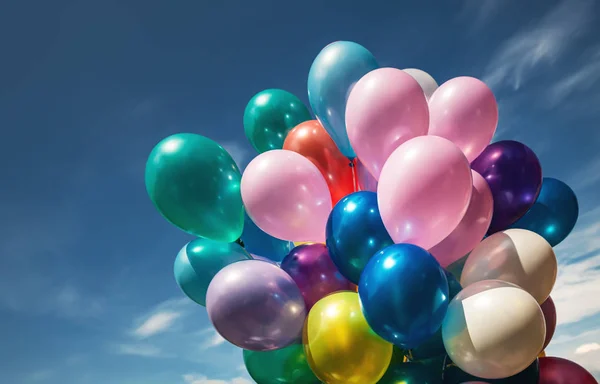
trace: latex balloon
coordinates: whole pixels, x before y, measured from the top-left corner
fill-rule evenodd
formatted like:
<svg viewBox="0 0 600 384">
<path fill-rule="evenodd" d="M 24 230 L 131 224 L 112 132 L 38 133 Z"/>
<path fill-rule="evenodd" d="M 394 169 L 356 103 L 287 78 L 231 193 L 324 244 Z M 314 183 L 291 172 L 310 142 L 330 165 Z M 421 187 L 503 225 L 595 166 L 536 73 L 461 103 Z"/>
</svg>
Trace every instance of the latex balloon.
<svg viewBox="0 0 600 384">
<path fill-rule="evenodd" d="M 492 218 L 493 210 L 493 197 L 485 179 L 475 171 L 472 172 L 473 183 L 471 199 L 467 211 L 461 221 L 451 234 L 428 251 L 438 260 L 444 269 L 459 259 L 475 248 L 480 243 L 487 231 Z"/>
<path fill-rule="evenodd" d="M 410 68 L 402 70 L 415 79 L 419 84 L 422 89 L 427 100 L 429 100 L 435 91 L 438 87 L 437 83 L 433 77 L 424 71 L 419 69 Z"/>
<path fill-rule="evenodd" d="M 555 357 L 544 357 L 539 359 L 540 365 L 540 375 L 539 384 L 570 384 L 574 383 L 581 384 L 598 384 L 598 382 L 587 370 L 576 363 L 566 359 Z"/>
<path fill-rule="evenodd" d="M 351 144 L 357 156 L 373 176 L 378 180 L 384 164 L 392 152 L 403 143 L 417 136 L 426 135 L 429 125 L 429 112 L 425 96 L 418 82 L 408 74 L 401 70 L 393 68 L 382 68 L 371 71 L 361 78 L 353 88 L 348 99 L 345 116 L 347 133 Z"/>
<path fill-rule="evenodd" d="M 524 370 L 517 374 L 506 378 L 494 380 L 492 379 L 482 379 L 464 372 L 448 359 L 445 366 L 443 376 L 443 384 L 465 384 L 469 383 L 474 384 L 537 384 L 539 377 L 539 363 L 537 359 Z"/>
<path fill-rule="evenodd" d="M 309 367 L 302 344 L 292 344 L 291 346 L 276 350 L 263 352 L 244 350 L 243 355 L 244 363 L 248 372 L 254 381 L 258 384 L 321 384 Z"/>
<path fill-rule="evenodd" d="M 255 149 L 260 153 L 270 150 L 282 148 L 287 134 L 293 128 L 299 124 L 312 118 L 306 106 L 294 95 L 286 91 L 278 89 L 267 89 L 256 94 L 249 102 L 244 112 L 243 123 L 246 136 Z"/>
<path fill-rule="evenodd" d="M 330 215 L 326 226 L 327 245 L 331 258 L 341 273 L 353 283 L 358 284 L 363 270 L 370 258 L 382 249 L 394 243 L 387 231 L 382 221 L 377 203 L 377 194 L 373 192 L 361 191 L 349 195 L 343 199 L 335 206 Z"/>
<path fill-rule="evenodd" d="M 546 357 L 546 355 L 545 351 L 542 351 L 538 356 L 538 358 L 545 357 Z"/>
<path fill-rule="evenodd" d="M 308 95 L 311 108 L 340 150 L 345 156 L 351 159 L 356 156 L 350 144 L 347 134 L 345 120 L 346 102 L 352 88 L 365 74 L 379 67 L 374 56 L 367 49 L 356 43 L 347 41 L 338 41 L 328 45 L 320 51 L 311 66 L 308 78 Z"/>
<path fill-rule="evenodd" d="M 355 191 L 355 178 L 352 164 L 349 161 L 338 149 L 336 145 L 327 132 L 317 120 L 311 120 L 302 123 L 297 126 L 288 133 L 283 146 L 284 149 L 296 152 L 304 156 L 317 166 L 326 181 L 331 193 L 332 201 L 334 205 L 342 198 Z"/>
<path fill-rule="evenodd" d="M 491 234 L 508 228 L 527 212 L 536 201 L 542 184 L 542 172 L 540 163 L 534 152 L 523 144 L 515 141 L 500 141 L 489 145 L 470 166 L 485 178 L 492 192 L 494 203 L 494 212 L 488 233 Z"/>
<path fill-rule="evenodd" d="M 361 160 L 356 160 L 356 175 L 357 179 L 358 187 L 360 191 L 367 191 L 376 192 L 378 183 L 377 181 L 360 161 Z"/>
<path fill-rule="evenodd" d="M 170 222 L 190 234 L 224 242 L 232 242 L 238 239 L 242 233 L 244 212 L 240 191 L 240 172 L 235 162 L 225 149 L 215 142 L 203 136 L 189 133 L 180 133 L 165 138 L 155 146 L 148 158 L 145 171 L 145 183 L 148 194 L 159 212 Z"/>
<path fill-rule="evenodd" d="M 275 265 L 279 267 L 280 265 L 280 263 L 264 257 L 253 254 L 251 254 L 252 258 L 252 259 L 262 261 Z"/>
<path fill-rule="evenodd" d="M 254 223 L 246 213 L 244 223 L 244 229 L 241 236 L 245 248 L 248 252 L 267 258 L 276 262 L 280 262 L 293 248 L 294 244 L 288 241 L 281 240 L 273 237 L 263 231 Z"/>
<path fill-rule="evenodd" d="M 312 244 L 310 245 L 302 245 L 295 248 L 284 259 L 281 264 L 281 268 L 291 276 L 298 286 L 303 295 L 308 311 L 320 299 L 331 293 L 345 290 L 352 291 L 352 286 L 350 282 L 342 276 L 333 262 L 330 257 L 327 248 L 324 244 Z"/>
<path fill-rule="evenodd" d="M 550 178 L 544 178 L 541 189 L 536 201 L 526 214 L 511 226 L 517 228 L 527 229 L 537 233 L 543 237 L 549 242 L 551 246 L 555 246 L 564 240 L 573 229 L 577 221 L 579 213 L 579 208 L 577 198 L 572 189 L 566 184 L 556 179 Z"/>
<path fill-rule="evenodd" d="M 232 263 L 239 261 L 252 259 L 251 255 L 236 243 L 224 243 L 202 238 L 199 238 L 190 242 L 183 247 L 177 256 L 174 268 L 175 276 L 176 280 L 186 295 L 201 305 L 205 306 L 206 292 L 210 282 L 217 273 L 224 267 Z M 191 268 L 191 272 L 188 266 L 188 264 Z"/>
<path fill-rule="evenodd" d="M 324 179 L 317 167 L 307 159 L 296 152 L 285 150 L 272 150 L 261 154 L 252 160 L 245 170 L 241 182 L 241 193 L 246 210 L 252 220 L 261 230 L 277 238 L 292 241 L 309 241 L 324 242 L 326 222 L 332 207 L 330 192 Z"/>
<path fill-rule="evenodd" d="M 294 246 L 296 247 L 301 245 L 318 244 L 322 244 L 324 243 L 308 242 L 293 242 Z"/>
<path fill-rule="evenodd" d="M 464 153 L 470 162 L 477 158 L 490 142 L 496 130 L 498 122 L 498 106 L 492 91 L 485 83 L 478 79 L 471 77 L 458 77 L 450 80 L 441 85 L 434 93 L 429 101 L 430 121 L 429 134 L 447 138 L 456 144 Z"/>
<path fill-rule="evenodd" d="M 410 140 L 400 146 L 390 155 L 381 172 L 378 187 L 378 204 L 383 222 L 395 243 L 410 243 L 428 249 L 437 244 L 449 235 L 461 221 L 467 210 L 471 197 L 473 183 L 469 164 L 463 153 L 451 142 L 443 138 L 434 136 L 421 136 Z"/>
<path fill-rule="evenodd" d="M 441 325 L 445 315 L 449 300 L 449 287 L 445 273 L 433 256 L 420 247 L 410 244 L 394 244 L 377 253 L 369 262 L 362 273 L 359 286 L 359 294 L 364 315 L 373 331 L 394 345 L 407 349 L 416 347 L 434 335 Z"/>
<path fill-rule="evenodd" d="M 461 370 L 474 376 L 486 379 L 501 379 L 515 375 L 524 370 L 536 359 L 543 346 L 545 335 L 545 324 L 543 314 L 539 305 L 531 295 L 514 284 L 498 280 L 487 280 L 478 282 L 466 287 L 451 301 L 442 326 L 443 341 L 449 357 Z"/>
<path fill-rule="evenodd" d="M 437 384 L 441 383 L 443 364 L 442 366 L 443 361 L 437 360 L 422 362 L 409 362 L 397 364 L 391 364 L 387 371 L 378 384 Z"/>
<path fill-rule="evenodd" d="M 421 361 L 435 358 L 444 357 L 446 354 L 442 336 L 441 324 L 440 326 L 433 336 L 409 351 L 410 361 Z M 445 270 L 444 270 L 448 283 L 449 290 L 448 301 L 452 300 L 462 289 L 461 285 L 458 281 L 452 274 Z"/>
<path fill-rule="evenodd" d="M 551 340 L 554 334 L 556 327 L 557 323 L 557 319 L 556 308 L 554 302 L 550 296 L 540 305 L 544 315 L 546 326 L 546 335 L 544 344 L 543 349 L 547 347 Z"/>
<path fill-rule="evenodd" d="M 206 306 L 209 318 L 216 330 L 224 339 L 237 346 L 248 350 L 263 351 L 279 349 L 287 346 L 300 339 L 306 312 L 305 305 L 301 292 L 291 277 L 285 272 L 275 265 L 257 260 L 247 260 L 231 264 L 222 269 L 211 281 L 206 296 Z"/>
<path fill-rule="evenodd" d="M 310 310 L 304 329 L 304 339 L 305 350 L 311 369 L 322 382 L 330 384 L 375 384 L 383 376 L 389 365 L 392 355 L 392 345 L 383 340 L 370 329 L 361 311 L 358 294 L 351 292 L 337 292 L 322 299 Z"/>
<path fill-rule="evenodd" d="M 521 229 L 511 229 L 495 234 L 486 238 L 472 251 L 468 257 L 462 272 L 461 279 L 462 286 L 466 287 L 478 281 L 494 279 L 506 281 L 517 285 L 528 292 L 541 304 L 547 299 L 554 285 L 557 275 L 557 259 L 551 246 L 539 235 L 533 232 Z"/>
</svg>

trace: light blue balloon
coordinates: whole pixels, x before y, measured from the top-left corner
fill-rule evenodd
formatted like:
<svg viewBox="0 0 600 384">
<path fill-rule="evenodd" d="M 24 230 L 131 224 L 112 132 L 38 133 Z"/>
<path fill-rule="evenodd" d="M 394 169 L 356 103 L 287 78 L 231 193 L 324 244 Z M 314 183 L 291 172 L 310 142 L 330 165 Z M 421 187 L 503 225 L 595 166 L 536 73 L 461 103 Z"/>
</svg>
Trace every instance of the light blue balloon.
<svg viewBox="0 0 600 384">
<path fill-rule="evenodd" d="M 281 240 L 273 237 L 263 231 L 252 221 L 246 213 L 244 221 L 244 228 L 240 239 L 244 242 L 244 247 L 249 253 L 260 256 L 273 261 L 277 263 L 282 261 L 285 256 L 287 256 L 294 247 L 292 242 Z"/>
<path fill-rule="evenodd" d="M 379 66 L 374 56 L 365 48 L 357 43 L 346 41 L 337 41 L 325 47 L 318 55 L 311 66 L 308 78 L 308 93 L 310 105 L 318 119 L 344 155 L 350 159 L 356 157 L 348 138 L 345 122 L 345 115 L 346 103 L 352 88 L 362 77 Z"/>
</svg>

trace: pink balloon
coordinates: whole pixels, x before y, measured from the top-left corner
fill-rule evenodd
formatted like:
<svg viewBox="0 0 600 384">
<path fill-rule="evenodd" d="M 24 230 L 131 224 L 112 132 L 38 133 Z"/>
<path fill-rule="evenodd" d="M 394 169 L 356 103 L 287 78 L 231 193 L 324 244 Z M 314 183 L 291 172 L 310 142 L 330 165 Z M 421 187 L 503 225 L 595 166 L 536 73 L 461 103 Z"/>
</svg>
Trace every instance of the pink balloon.
<svg viewBox="0 0 600 384">
<path fill-rule="evenodd" d="M 489 227 L 492 218 L 493 210 L 493 199 L 491 191 L 485 179 L 477 172 L 471 170 L 473 179 L 472 194 L 471 199 L 467 210 L 461 221 L 451 234 L 435 246 L 429 250 L 430 252 L 444 268 L 458 260 L 464 256 L 479 244 L 484 237 Z"/>
<path fill-rule="evenodd" d="M 403 144 L 392 153 L 382 169 L 378 186 L 378 205 L 383 222 L 393 240 L 397 243 L 411 243 L 425 249 L 429 249 L 447 237 L 461 221 L 467 210 L 471 198 L 473 182 L 469 163 L 460 149 L 450 141 L 437 136 L 421 136 L 412 139 Z"/>
<path fill-rule="evenodd" d="M 304 241 L 325 242 L 325 232 L 327 219 L 332 207 L 331 196 L 326 182 L 318 168 L 309 160 L 297 153 L 287 150 L 272 150 L 260 154 L 249 163 L 242 176 L 241 187 L 242 199 L 247 212 L 254 223 L 265 232 L 277 238 L 290 241 Z"/>
<path fill-rule="evenodd" d="M 417 136 L 426 135 L 429 124 L 429 114 L 426 97 L 420 85 L 414 78 L 404 71 L 393 68 L 382 68 L 370 72 L 361 78 L 352 89 L 347 102 L 345 118 L 348 136 L 353 149 L 362 163 L 377 180 L 385 162 L 392 152 L 403 143 Z"/>
<path fill-rule="evenodd" d="M 498 123 L 498 108 L 496 100 L 490 88 L 484 82 L 472 77 L 458 77 L 448 81 L 440 86 L 434 93 L 429 102 L 430 119 L 429 134 L 446 138 L 452 141 L 463 151 L 470 163 L 482 152 L 492 139 Z"/>
</svg>

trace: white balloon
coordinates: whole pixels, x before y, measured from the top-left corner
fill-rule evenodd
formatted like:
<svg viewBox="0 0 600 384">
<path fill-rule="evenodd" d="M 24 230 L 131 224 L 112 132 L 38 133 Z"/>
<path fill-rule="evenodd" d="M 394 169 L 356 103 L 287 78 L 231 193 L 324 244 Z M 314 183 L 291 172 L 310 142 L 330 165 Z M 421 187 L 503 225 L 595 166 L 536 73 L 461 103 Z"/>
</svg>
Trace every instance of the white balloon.
<svg viewBox="0 0 600 384">
<path fill-rule="evenodd" d="M 419 69 L 410 68 L 402 70 L 407 73 L 415 79 L 419 84 L 423 90 L 428 101 L 434 92 L 438 87 L 436 80 L 430 75 L 426 72 Z"/>
<path fill-rule="evenodd" d="M 494 279 L 506 281 L 517 285 L 528 292 L 541 304 L 548 298 L 555 283 L 557 275 L 557 260 L 551 245 L 541 236 L 534 232 L 522 229 L 511 229 L 496 233 L 483 240 L 469 255 L 463 269 L 460 282 L 463 288 L 478 281 Z"/>
<path fill-rule="evenodd" d="M 451 360 L 466 373 L 485 379 L 499 379 L 509 377 L 526 369 L 537 357 L 543 347 L 546 330 L 544 315 L 537 301 L 527 292 L 513 284 L 498 280 L 479 281 L 465 288 L 450 302 L 442 327 L 442 335 L 445 348 Z"/>
</svg>

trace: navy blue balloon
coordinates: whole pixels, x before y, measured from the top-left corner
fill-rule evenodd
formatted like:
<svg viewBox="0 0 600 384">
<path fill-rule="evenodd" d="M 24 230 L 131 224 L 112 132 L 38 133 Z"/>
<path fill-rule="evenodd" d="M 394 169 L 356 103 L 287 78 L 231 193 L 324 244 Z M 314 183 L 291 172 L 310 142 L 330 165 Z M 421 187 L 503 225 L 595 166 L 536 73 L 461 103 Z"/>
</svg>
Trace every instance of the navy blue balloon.
<svg viewBox="0 0 600 384">
<path fill-rule="evenodd" d="M 449 304 L 449 286 L 445 271 L 429 252 L 415 245 L 409 244 L 394 244 L 377 253 L 369 262 L 364 270 L 359 283 L 359 292 L 363 313 L 369 325 L 380 337 L 401 348 L 408 349 L 415 348 L 433 336 L 440 328 Z"/>
<path fill-rule="evenodd" d="M 544 237 L 553 247 L 565 239 L 573 229 L 577 221 L 579 213 L 578 201 L 574 192 L 568 185 L 561 181 L 553 178 L 544 178 L 540 193 L 534 204 L 525 215 L 510 227 L 530 230 Z"/>
<path fill-rule="evenodd" d="M 251 219 L 247 214 L 245 214 L 243 231 L 241 238 L 245 248 L 249 253 L 269 259 L 275 262 L 281 262 L 285 256 L 287 256 L 294 247 L 292 242 L 281 240 L 273 237 L 261 230 Z"/>
<path fill-rule="evenodd" d="M 368 191 L 360 191 L 348 195 L 338 202 L 331 211 L 326 228 L 326 244 L 331 258 L 342 275 L 355 284 L 359 283 L 361 274 L 371 257 L 384 248 L 394 243 L 387 231 L 380 216 L 377 200 L 377 193 Z"/>
<path fill-rule="evenodd" d="M 446 355 L 446 351 L 443 342 L 441 326 L 433 336 L 421 344 L 417 347 L 412 349 L 408 354 L 411 361 L 421 361 Z M 462 289 L 462 287 L 457 279 L 453 274 L 445 270 L 444 271 L 448 282 L 449 290 L 449 296 L 448 301 L 451 301 Z"/>
</svg>

